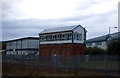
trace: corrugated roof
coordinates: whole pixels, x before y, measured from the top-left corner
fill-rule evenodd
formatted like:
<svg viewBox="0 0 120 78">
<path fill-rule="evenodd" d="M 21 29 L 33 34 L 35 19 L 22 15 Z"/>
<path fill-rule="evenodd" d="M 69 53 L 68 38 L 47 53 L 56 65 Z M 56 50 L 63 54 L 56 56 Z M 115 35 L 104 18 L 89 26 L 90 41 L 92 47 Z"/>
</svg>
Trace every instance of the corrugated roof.
<svg viewBox="0 0 120 78">
<path fill-rule="evenodd" d="M 108 36 L 109 35 L 105 35 L 103 36 L 97 37 L 95 38 L 89 39 L 85 42 L 94 42 L 101 41 L 105 41 Z"/>
<path fill-rule="evenodd" d="M 120 32 L 118 32 L 108 35 L 106 35 L 94 38 L 90 39 L 89 39 L 85 42 L 89 42 L 87 43 L 92 42 L 104 41 L 109 37 L 113 39 L 120 39 Z"/>
<path fill-rule="evenodd" d="M 82 26 L 80 25 L 74 25 L 76 26 L 72 26 L 60 27 L 48 29 L 46 29 L 39 33 L 39 34 L 48 33 L 59 32 L 64 31 L 68 31 L 72 30 L 78 26 Z"/>
<path fill-rule="evenodd" d="M 16 39 L 6 41 L 4 42 L 9 42 L 21 40 L 28 39 L 35 39 L 39 40 L 39 37 L 26 37 L 22 38 Z"/>
</svg>

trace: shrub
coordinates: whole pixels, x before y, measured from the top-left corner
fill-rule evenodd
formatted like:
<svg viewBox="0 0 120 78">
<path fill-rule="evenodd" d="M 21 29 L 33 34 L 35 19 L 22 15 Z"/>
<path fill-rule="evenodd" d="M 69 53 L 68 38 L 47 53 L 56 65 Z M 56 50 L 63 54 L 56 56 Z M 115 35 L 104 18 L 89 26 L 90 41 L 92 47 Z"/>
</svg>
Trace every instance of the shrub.
<svg viewBox="0 0 120 78">
<path fill-rule="evenodd" d="M 120 50 L 120 41 L 113 41 L 109 43 L 107 49 L 107 54 L 111 54 L 109 55 L 114 54 L 120 54 L 119 52 Z"/>
<path fill-rule="evenodd" d="M 85 50 L 85 54 L 88 55 L 93 55 L 104 54 L 105 52 L 103 49 L 99 48 L 96 46 L 94 47 L 86 47 Z"/>
</svg>

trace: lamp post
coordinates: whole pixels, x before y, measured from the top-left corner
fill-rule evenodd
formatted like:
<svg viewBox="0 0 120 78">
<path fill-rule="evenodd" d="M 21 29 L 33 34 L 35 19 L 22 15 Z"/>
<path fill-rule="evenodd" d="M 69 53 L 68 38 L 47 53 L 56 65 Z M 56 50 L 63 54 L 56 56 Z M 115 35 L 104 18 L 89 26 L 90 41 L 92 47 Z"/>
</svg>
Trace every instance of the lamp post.
<svg viewBox="0 0 120 78">
<path fill-rule="evenodd" d="M 109 36 L 110 34 L 110 28 L 118 28 L 116 27 L 109 27 Z"/>
</svg>

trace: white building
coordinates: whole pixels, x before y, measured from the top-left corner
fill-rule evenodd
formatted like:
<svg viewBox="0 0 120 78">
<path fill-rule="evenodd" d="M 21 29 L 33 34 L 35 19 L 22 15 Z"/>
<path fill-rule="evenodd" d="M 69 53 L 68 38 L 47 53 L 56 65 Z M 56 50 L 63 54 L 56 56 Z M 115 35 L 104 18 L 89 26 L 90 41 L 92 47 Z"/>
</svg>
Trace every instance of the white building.
<svg viewBox="0 0 120 78">
<path fill-rule="evenodd" d="M 105 50 L 107 49 L 107 44 L 112 40 L 120 40 L 120 32 L 116 32 L 118 33 L 109 34 L 111 35 L 106 35 L 94 38 L 90 39 L 89 38 L 86 42 L 86 47 L 92 47 L 96 46 Z"/>
<path fill-rule="evenodd" d="M 56 28 L 46 29 L 39 33 L 40 40 L 40 44 L 50 44 L 65 43 L 73 43 L 71 42 L 78 43 L 82 43 L 83 44 L 86 39 L 86 32 L 85 28 L 84 28 L 80 25 L 75 25 L 77 26 L 72 26 L 60 27 Z M 74 37 L 73 39 L 71 38 Z"/>
<path fill-rule="evenodd" d="M 86 33 L 87 31 L 80 25 L 76 25 L 72 26 L 58 27 L 56 28 L 46 29 L 39 33 L 40 43 L 39 41 L 40 49 L 40 55 L 42 56 L 46 56 L 54 54 L 65 55 L 65 56 L 68 55 L 73 55 L 77 54 L 75 55 L 82 53 L 80 54 L 84 54 L 84 44 L 86 40 Z"/>
<path fill-rule="evenodd" d="M 25 37 L 27 38 L 23 38 L 12 40 L 6 41 L 6 54 L 10 54 L 19 55 L 24 55 L 33 54 L 38 52 L 39 40 L 39 38 L 37 37 Z"/>
</svg>

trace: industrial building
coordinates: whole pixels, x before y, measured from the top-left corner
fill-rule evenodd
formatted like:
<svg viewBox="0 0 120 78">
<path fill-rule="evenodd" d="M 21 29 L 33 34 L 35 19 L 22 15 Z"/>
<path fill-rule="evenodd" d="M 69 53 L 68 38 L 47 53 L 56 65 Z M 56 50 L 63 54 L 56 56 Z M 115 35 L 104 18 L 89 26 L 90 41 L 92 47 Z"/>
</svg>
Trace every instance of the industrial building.
<svg viewBox="0 0 120 78">
<path fill-rule="evenodd" d="M 84 46 L 86 39 L 86 32 L 87 32 L 85 28 L 84 28 L 80 25 L 76 25 L 74 26 L 59 27 L 57 28 L 46 29 L 39 33 L 39 43 L 40 47 L 39 45 L 40 56 L 50 56 L 54 54 L 57 54 L 62 56 L 77 55 L 83 55 L 84 53 L 84 47 L 86 46 Z"/>
<path fill-rule="evenodd" d="M 26 37 L 24 38 L 23 38 L 11 40 L 6 41 L 6 54 L 19 55 L 27 55 L 40 53 L 38 52 L 39 46 L 39 38 L 37 37 Z"/>
<path fill-rule="evenodd" d="M 4 41 L 0 41 L 0 53 L 6 54 L 5 49 L 6 51 L 6 42 Z"/>
<path fill-rule="evenodd" d="M 86 46 L 88 47 L 92 47 L 96 46 L 102 49 L 106 50 L 107 48 L 108 43 L 113 40 L 120 40 L 120 32 L 118 32 L 110 34 L 97 37 L 89 39 L 86 41 Z"/>
</svg>

